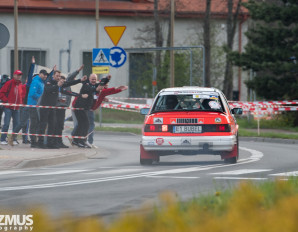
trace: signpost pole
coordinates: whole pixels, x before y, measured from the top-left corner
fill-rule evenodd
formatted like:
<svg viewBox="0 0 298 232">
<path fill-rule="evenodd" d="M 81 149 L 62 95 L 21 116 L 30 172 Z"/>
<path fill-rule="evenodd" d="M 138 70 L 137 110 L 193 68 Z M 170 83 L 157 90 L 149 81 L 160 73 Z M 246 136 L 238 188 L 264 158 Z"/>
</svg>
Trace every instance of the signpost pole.
<svg viewBox="0 0 298 232">
<path fill-rule="evenodd" d="M 17 67 L 19 66 L 18 55 L 18 0 L 14 0 L 14 70 L 20 69 Z"/>
<path fill-rule="evenodd" d="M 96 48 L 99 48 L 99 0 L 96 0 Z"/>
</svg>

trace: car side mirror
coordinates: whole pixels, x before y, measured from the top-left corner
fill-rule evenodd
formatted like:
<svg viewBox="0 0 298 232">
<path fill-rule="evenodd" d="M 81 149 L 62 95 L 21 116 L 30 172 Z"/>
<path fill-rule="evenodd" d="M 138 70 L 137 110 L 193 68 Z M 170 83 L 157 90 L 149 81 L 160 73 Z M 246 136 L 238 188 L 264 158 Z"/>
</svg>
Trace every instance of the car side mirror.
<svg viewBox="0 0 298 232">
<path fill-rule="evenodd" d="M 232 111 L 232 114 L 241 115 L 243 114 L 243 109 L 241 108 L 234 108 L 230 111 Z"/>
<path fill-rule="evenodd" d="M 143 115 L 147 115 L 148 114 L 150 109 L 148 108 L 142 108 L 140 111 L 141 114 Z"/>
</svg>

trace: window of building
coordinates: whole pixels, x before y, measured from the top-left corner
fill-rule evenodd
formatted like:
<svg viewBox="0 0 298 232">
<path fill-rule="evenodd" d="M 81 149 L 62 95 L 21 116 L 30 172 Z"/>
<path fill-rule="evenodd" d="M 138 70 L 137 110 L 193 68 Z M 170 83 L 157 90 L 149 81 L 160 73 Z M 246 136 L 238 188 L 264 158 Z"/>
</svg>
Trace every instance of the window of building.
<svg viewBox="0 0 298 232">
<path fill-rule="evenodd" d="M 89 76 L 92 72 L 92 52 L 83 52 L 83 62 L 84 66 L 83 71 L 83 75 L 87 75 L 89 78 Z"/>
<path fill-rule="evenodd" d="M 46 66 L 45 63 L 46 52 L 41 50 L 20 50 L 18 51 L 19 61 L 19 69 L 23 72 L 22 81 L 24 83 L 25 83 L 28 75 L 30 66 L 31 64 L 32 56 L 36 57 L 35 58 L 36 64 L 43 66 Z M 12 75 L 14 71 L 14 50 L 11 50 L 11 74 Z"/>
</svg>

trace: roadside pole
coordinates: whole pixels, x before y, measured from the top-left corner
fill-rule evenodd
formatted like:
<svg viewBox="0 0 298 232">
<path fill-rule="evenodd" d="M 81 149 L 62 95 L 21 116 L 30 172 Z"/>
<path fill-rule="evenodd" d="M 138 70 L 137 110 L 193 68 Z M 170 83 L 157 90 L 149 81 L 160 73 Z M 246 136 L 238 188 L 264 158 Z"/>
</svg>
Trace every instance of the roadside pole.
<svg viewBox="0 0 298 232">
<path fill-rule="evenodd" d="M 18 50 L 18 0 L 14 0 L 14 70 L 15 70 L 19 69 Z"/>
</svg>

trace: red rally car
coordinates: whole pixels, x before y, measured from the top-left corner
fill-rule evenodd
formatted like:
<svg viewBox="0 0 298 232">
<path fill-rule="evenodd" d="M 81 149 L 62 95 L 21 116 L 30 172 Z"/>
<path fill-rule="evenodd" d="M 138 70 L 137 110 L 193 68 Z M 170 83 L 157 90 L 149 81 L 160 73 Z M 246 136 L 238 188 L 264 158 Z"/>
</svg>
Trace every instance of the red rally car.
<svg viewBox="0 0 298 232">
<path fill-rule="evenodd" d="M 239 155 L 238 144 L 238 126 L 234 114 L 242 114 L 242 108 L 234 108 L 231 110 L 224 95 L 220 90 L 213 88 L 191 87 L 181 87 L 177 88 L 169 88 L 161 90 L 154 99 L 151 109 L 145 108 L 141 110 L 141 114 L 146 115 L 144 123 L 140 145 L 140 163 L 143 165 L 149 165 L 160 160 L 160 156 L 175 154 L 211 154 L 220 155 L 223 160 L 227 163 L 236 163 Z"/>
</svg>

